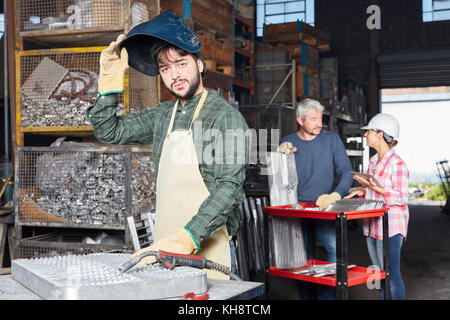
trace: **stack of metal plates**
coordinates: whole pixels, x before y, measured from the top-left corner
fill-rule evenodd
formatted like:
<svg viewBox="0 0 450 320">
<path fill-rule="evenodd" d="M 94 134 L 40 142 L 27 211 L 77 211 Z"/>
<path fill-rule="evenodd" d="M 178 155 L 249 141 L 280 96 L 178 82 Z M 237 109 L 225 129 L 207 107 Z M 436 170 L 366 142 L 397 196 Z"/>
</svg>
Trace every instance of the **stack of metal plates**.
<svg viewBox="0 0 450 320">
<path fill-rule="evenodd" d="M 307 264 L 306 250 L 303 235 L 302 224 L 296 219 L 272 216 L 270 220 L 270 231 L 273 256 L 272 257 L 275 267 L 279 269 L 286 269 L 302 267 Z M 285 155 L 279 152 L 270 152 L 269 155 L 270 162 L 268 163 L 269 171 L 270 203 L 273 206 L 285 205 L 290 204 L 295 208 L 299 209 L 297 190 L 298 182 L 295 158 L 294 154 Z"/>
<path fill-rule="evenodd" d="M 294 154 L 283 154 L 279 152 L 268 152 L 268 176 L 270 192 L 270 204 L 273 206 L 290 204 L 294 204 L 298 203 L 297 189 L 298 183 L 296 164 Z"/>
<path fill-rule="evenodd" d="M 13 279 L 28 288 L 35 293 L 45 299 L 88 300 L 126 300 L 130 299 L 137 300 L 172 298 L 181 296 L 192 291 L 195 295 L 207 292 L 207 279 L 205 271 L 188 267 L 177 267 L 172 270 L 167 269 L 157 265 L 150 265 L 142 267 L 135 267 L 126 273 L 119 272 L 118 268 L 130 258 L 131 254 L 113 253 L 97 253 L 93 254 L 51 257 L 47 258 L 13 260 L 11 266 L 11 274 Z"/>
<path fill-rule="evenodd" d="M 386 204 L 382 201 L 353 198 L 350 199 L 342 199 L 335 202 L 329 206 L 325 211 L 340 212 L 358 211 L 367 210 L 371 210 L 383 208 Z"/>
<path fill-rule="evenodd" d="M 300 274 L 309 275 L 315 277 L 320 277 L 328 275 L 332 275 L 336 274 L 336 263 L 329 263 L 331 264 L 317 265 L 313 265 L 308 268 L 298 271 L 297 271 L 293 273 Z M 348 265 L 346 270 L 348 270 L 357 266 L 355 265 Z"/>
</svg>

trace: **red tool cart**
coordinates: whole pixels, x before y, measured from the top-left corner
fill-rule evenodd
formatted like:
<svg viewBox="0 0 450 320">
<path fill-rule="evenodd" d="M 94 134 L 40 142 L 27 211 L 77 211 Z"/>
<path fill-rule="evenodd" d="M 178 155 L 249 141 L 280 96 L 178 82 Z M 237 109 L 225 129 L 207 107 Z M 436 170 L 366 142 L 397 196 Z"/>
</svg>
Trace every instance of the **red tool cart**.
<svg viewBox="0 0 450 320">
<path fill-rule="evenodd" d="M 274 206 L 262 208 L 267 214 L 264 219 L 265 245 L 265 267 L 264 277 L 266 298 L 270 298 L 270 285 L 269 280 L 270 276 L 275 276 L 337 287 L 337 299 L 348 299 L 348 287 L 358 285 L 377 280 L 384 281 L 385 299 L 390 300 L 389 279 L 389 266 L 388 225 L 388 208 L 384 208 L 360 211 L 335 212 L 329 211 L 317 211 L 307 210 L 307 208 L 318 207 L 313 203 L 298 203 L 304 209 L 294 209 L 292 205 Z M 311 250 L 307 266 L 293 269 L 278 269 L 274 266 L 270 266 L 269 255 L 269 230 L 268 225 L 270 216 L 278 216 L 295 218 L 318 219 L 335 220 L 336 224 L 336 274 L 319 277 L 315 277 L 311 275 L 299 274 L 297 272 L 315 265 L 326 264 L 330 262 L 316 260 L 315 250 Z M 348 220 L 370 218 L 373 217 L 383 217 L 383 230 L 384 270 L 371 269 L 357 266 L 348 270 L 348 251 L 347 224 Z M 312 239 L 315 240 L 315 234 Z"/>
</svg>

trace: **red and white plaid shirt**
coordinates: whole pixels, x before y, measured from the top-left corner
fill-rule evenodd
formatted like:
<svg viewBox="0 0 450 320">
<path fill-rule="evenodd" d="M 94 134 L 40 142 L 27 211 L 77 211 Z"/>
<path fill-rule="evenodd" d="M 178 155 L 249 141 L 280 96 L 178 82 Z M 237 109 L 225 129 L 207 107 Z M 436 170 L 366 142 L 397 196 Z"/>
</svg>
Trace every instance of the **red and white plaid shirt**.
<svg viewBox="0 0 450 320">
<path fill-rule="evenodd" d="M 408 197 L 409 173 L 405 163 L 395 152 L 394 148 L 391 148 L 378 163 L 378 154 L 376 154 L 370 159 L 367 173 L 373 175 L 383 187 L 385 191 L 384 195 L 369 188 L 365 188 L 366 194 L 365 198 L 372 200 L 383 200 L 389 209 L 388 215 L 389 231 L 389 238 L 400 233 L 406 240 L 409 217 Z M 378 240 L 383 240 L 382 217 L 363 219 L 363 231 L 365 236 L 370 236 Z"/>
</svg>

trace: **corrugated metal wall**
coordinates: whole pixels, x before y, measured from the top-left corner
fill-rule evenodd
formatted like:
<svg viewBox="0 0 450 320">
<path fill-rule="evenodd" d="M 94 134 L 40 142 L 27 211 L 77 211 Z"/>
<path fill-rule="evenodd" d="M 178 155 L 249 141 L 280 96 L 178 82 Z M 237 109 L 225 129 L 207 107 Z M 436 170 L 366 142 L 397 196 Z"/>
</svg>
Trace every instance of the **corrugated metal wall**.
<svg viewBox="0 0 450 320">
<path fill-rule="evenodd" d="M 380 84 L 381 88 L 425 87 L 430 86 L 446 86 L 450 85 L 450 49 L 444 50 L 418 51 L 407 53 L 403 53 L 385 54 L 378 57 L 379 68 L 380 72 Z"/>
<path fill-rule="evenodd" d="M 408 87 L 420 85 L 448 85 L 449 81 L 448 66 L 449 60 L 442 57 L 450 52 L 450 20 L 422 23 L 422 0 L 379 0 L 381 14 L 380 47 L 381 55 L 380 60 L 381 86 L 386 88 L 391 87 Z M 367 7 L 374 2 L 369 0 L 339 0 L 322 0 L 316 2 L 315 8 L 316 26 L 330 34 L 331 42 L 331 50 L 325 55 L 332 56 L 337 56 L 339 60 L 339 76 L 353 78 L 363 83 L 368 81 L 368 73 L 370 69 L 370 38 L 371 32 L 366 26 L 366 21 L 369 16 L 366 12 Z"/>
</svg>

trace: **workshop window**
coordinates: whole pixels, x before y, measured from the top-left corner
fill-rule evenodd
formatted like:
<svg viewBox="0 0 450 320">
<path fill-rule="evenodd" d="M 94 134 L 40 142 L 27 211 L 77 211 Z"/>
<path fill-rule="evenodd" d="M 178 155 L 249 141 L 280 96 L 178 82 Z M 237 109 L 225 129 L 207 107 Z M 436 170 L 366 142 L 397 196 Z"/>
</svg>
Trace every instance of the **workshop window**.
<svg viewBox="0 0 450 320">
<path fill-rule="evenodd" d="M 430 22 L 435 21 L 450 20 L 450 0 L 422 0 L 423 22 Z"/>
<path fill-rule="evenodd" d="M 262 37 L 263 35 L 264 24 L 271 24 L 293 22 L 299 20 L 314 26 L 314 0 L 256 0 L 257 37 Z"/>
</svg>

